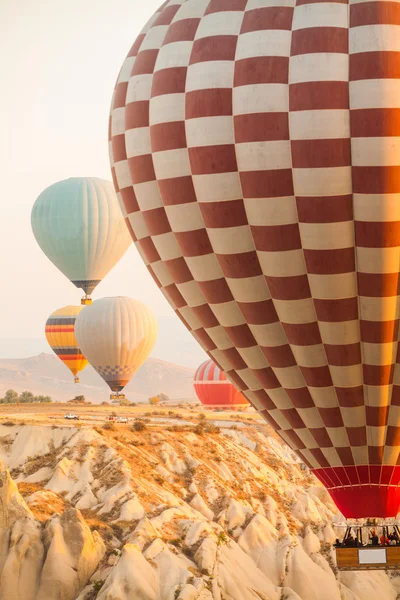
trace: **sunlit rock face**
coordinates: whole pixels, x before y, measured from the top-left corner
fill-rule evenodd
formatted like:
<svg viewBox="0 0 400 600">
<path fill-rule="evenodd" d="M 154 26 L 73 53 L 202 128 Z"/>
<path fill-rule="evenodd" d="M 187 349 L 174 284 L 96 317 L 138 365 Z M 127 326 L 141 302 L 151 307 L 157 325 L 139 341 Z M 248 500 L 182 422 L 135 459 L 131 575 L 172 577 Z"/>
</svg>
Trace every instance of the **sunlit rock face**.
<svg viewBox="0 0 400 600">
<path fill-rule="evenodd" d="M 142 431 L 133 431 L 129 425 L 116 426 L 112 429 L 32 426 L 0 426 L 0 450 L 3 464 L 0 469 L 0 600 L 15 600 L 226 600 L 370 600 L 379 591 L 379 600 L 395 600 L 400 590 L 400 578 L 384 572 L 338 573 L 331 545 L 338 534 L 337 524 L 341 519 L 328 493 L 267 425 L 256 423 L 236 423 L 224 417 L 224 426 L 220 429 L 206 424 L 200 428 L 195 418 L 192 425 L 180 425 L 178 419 L 166 428 L 152 422 Z"/>
</svg>

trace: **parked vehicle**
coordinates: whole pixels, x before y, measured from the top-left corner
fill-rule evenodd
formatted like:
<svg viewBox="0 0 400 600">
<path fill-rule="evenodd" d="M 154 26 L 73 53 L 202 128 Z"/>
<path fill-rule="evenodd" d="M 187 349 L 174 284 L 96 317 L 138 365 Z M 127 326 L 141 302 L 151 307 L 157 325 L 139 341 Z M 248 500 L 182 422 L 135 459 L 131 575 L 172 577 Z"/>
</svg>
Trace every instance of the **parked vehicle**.
<svg viewBox="0 0 400 600">
<path fill-rule="evenodd" d="M 126 417 L 120 416 L 118 417 L 117 417 L 116 421 L 119 423 L 127 423 L 128 421 L 128 419 Z"/>
<path fill-rule="evenodd" d="M 79 420 L 79 416 L 73 413 L 67 413 L 64 417 L 64 419 L 73 420 Z"/>
</svg>

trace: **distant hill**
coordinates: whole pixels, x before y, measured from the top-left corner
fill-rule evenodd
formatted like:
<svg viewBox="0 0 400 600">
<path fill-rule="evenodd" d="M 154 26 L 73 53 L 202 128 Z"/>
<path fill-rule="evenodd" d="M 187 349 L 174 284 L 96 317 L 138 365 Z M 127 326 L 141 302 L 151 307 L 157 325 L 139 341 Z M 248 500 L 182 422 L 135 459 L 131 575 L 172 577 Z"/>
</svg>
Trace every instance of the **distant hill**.
<svg viewBox="0 0 400 600">
<path fill-rule="evenodd" d="M 80 374 L 81 384 L 74 384 L 72 375 L 57 357 L 47 353 L 43 353 L 33 357 L 18 359 L 0 359 L 0 397 L 9 387 L 20 393 L 26 389 L 36 394 L 50 395 L 56 401 L 66 401 L 79 394 L 84 394 L 87 400 L 96 403 L 108 400 L 110 389 L 90 365 Z M 132 401 L 140 402 L 147 401 L 150 396 L 163 392 L 173 400 L 195 401 L 196 398 L 192 383 L 195 370 L 190 368 L 180 366 L 154 358 L 149 358 L 125 389 L 126 396 Z"/>
<path fill-rule="evenodd" d="M 159 358 L 177 365 L 182 365 L 191 368 L 196 368 L 203 362 L 208 359 L 206 354 L 180 321 L 175 314 L 172 316 L 157 316 L 159 331 L 156 343 L 151 356 Z M 42 352 L 49 353 L 50 349 L 43 334 L 39 337 L 33 338 L 10 338 L 4 337 L 0 338 L 0 358 L 17 358 L 34 356 Z"/>
</svg>

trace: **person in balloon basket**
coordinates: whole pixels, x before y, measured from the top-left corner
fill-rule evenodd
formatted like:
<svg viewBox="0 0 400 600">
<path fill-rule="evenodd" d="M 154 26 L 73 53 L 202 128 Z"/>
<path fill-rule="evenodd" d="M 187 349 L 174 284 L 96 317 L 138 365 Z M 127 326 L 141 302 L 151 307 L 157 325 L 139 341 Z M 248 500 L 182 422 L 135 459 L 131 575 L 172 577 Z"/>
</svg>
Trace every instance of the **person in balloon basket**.
<svg viewBox="0 0 400 600">
<path fill-rule="evenodd" d="M 376 546 L 380 545 L 379 544 L 379 539 L 375 530 L 371 531 L 370 530 L 370 535 L 371 545 Z"/>
<path fill-rule="evenodd" d="M 390 541 L 388 537 L 383 534 L 382 535 L 380 538 L 380 543 L 382 546 L 387 545 L 389 545 Z"/>
<path fill-rule="evenodd" d="M 358 545 L 358 541 L 357 538 L 354 538 L 353 535 L 349 535 L 345 541 L 345 546 L 349 547 L 353 547 L 357 545 L 356 544 Z"/>
</svg>

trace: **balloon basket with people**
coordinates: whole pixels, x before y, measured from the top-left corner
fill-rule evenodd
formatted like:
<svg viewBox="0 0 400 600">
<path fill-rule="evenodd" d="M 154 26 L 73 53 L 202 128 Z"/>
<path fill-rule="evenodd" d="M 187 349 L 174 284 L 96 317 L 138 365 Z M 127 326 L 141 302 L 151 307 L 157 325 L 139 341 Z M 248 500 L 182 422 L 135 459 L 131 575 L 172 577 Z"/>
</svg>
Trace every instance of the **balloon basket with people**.
<svg viewBox="0 0 400 600">
<path fill-rule="evenodd" d="M 353 570 L 398 569 L 400 564 L 400 532 L 399 523 L 394 519 L 360 519 L 346 522 L 344 537 L 338 537 L 334 544 L 337 566 L 338 570 Z"/>
<path fill-rule="evenodd" d="M 110 395 L 110 400 L 114 402 L 120 402 L 127 399 L 124 393 L 118 392 L 112 392 Z"/>
</svg>

